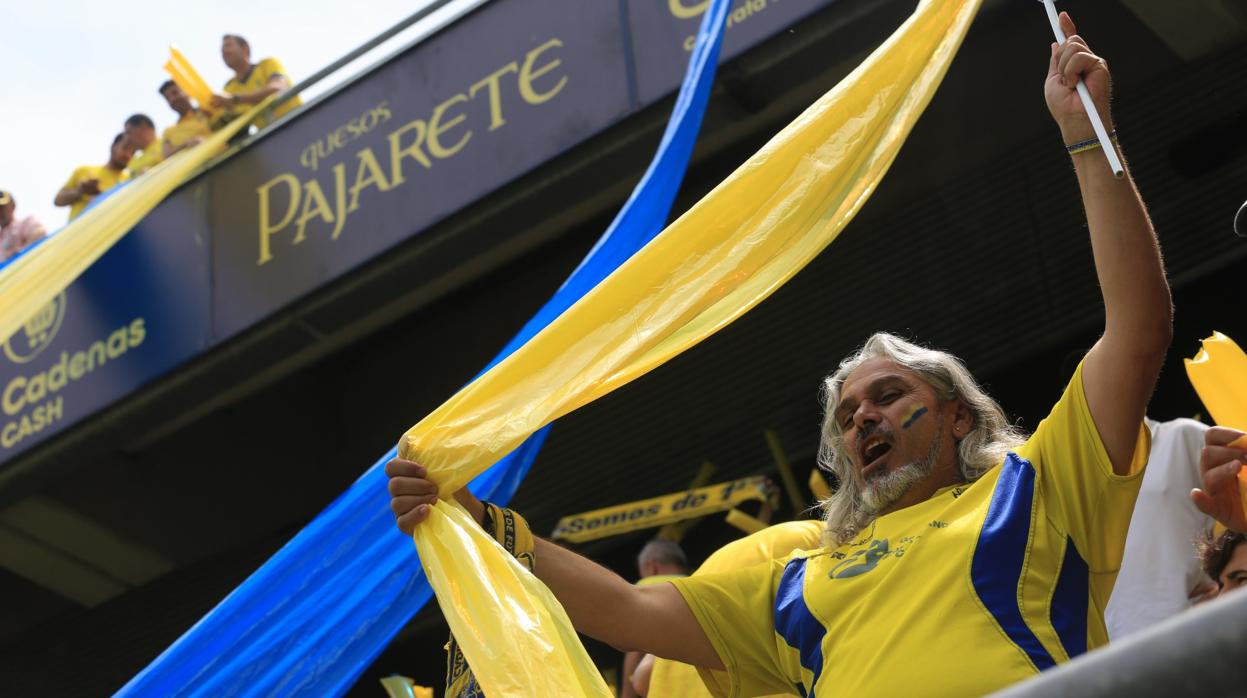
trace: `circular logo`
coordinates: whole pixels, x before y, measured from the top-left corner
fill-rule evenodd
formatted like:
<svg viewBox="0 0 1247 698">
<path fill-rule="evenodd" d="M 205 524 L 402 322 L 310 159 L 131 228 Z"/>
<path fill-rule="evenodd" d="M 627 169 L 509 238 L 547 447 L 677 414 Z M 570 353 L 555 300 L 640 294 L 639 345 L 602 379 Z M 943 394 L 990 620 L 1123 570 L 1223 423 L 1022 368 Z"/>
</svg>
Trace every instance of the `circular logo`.
<svg viewBox="0 0 1247 698">
<path fill-rule="evenodd" d="M 52 342 L 61 326 L 65 314 L 66 302 L 65 292 L 61 292 L 58 296 L 28 319 L 18 331 L 3 344 L 3 349 L 6 356 L 15 363 L 21 364 L 29 362 L 38 356 Z"/>
<path fill-rule="evenodd" d="M 706 11 L 709 1 L 705 0 L 692 5 L 686 5 L 684 0 L 669 0 L 668 4 L 670 13 L 675 17 L 681 19 L 687 19 L 699 16 Z"/>
</svg>

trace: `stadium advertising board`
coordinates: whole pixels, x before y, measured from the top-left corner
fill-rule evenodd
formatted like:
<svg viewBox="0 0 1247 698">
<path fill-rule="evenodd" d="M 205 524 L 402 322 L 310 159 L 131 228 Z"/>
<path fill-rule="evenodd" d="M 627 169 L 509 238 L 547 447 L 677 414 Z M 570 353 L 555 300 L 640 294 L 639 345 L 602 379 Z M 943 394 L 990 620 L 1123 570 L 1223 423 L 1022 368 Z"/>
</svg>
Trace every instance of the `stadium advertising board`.
<svg viewBox="0 0 1247 698">
<path fill-rule="evenodd" d="M 72 284 L 0 346 L 0 463 L 5 461 L 114 402 L 205 349 L 210 342 L 208 253 L 202 232 L 194 228 L 203 217 L 196 209 L 194 189 L 188 188 L 174 194 Z"/>
<path fill-rule="evenodd" d="M 616 4 L 575 0 L 495 0 L 331 97 L 213 172 L 214 329 L 221 338 L 235 333 L 466 206 L 677 88 L 706 4 L 695 0 L 632 0 L 622 12 Z M 723 57 L 736 55 L 832 0 L 737 0 L 730 15 Z"/>
<path fill-rule="evenodd" d="M 214 175 L 213 218 L 217 332 L 224 337 L 235 332 L 465 206 L 619 119 L 629 111 L 626 65 L 617 4 L 574 0 L 495 0 L 336 95 L 229 162 Z"/>
</svg>

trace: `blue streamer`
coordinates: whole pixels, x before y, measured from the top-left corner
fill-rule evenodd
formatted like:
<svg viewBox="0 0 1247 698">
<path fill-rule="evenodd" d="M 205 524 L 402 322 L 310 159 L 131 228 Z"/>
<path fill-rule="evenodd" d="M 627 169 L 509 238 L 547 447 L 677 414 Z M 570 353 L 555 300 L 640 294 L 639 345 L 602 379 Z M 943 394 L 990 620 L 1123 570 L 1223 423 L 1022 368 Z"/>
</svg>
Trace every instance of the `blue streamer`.
<svg viewBox="0 0 1247 698">
<path fill-rule="evenodd" d="M 118 692 L 121 696 L 340 695 L 345 692 L 398 632 L 432 596 L 411 540 L 396 529 L 390 509 L 384 465 L 397 454 L 393 448 L 258 570 Z M 691 155 L 712 85 L 730 0 L 714 0 L 705 14 L 672 115 L 652 163 L 611 226 L 556 294 L 499 353 L 482 374 L 529 340 L 663 230 Z M 527 473 L 550 430 L 546 426 L 468 485 L 476 496 L 501 504 L 508 502 Z"/>
</svg>

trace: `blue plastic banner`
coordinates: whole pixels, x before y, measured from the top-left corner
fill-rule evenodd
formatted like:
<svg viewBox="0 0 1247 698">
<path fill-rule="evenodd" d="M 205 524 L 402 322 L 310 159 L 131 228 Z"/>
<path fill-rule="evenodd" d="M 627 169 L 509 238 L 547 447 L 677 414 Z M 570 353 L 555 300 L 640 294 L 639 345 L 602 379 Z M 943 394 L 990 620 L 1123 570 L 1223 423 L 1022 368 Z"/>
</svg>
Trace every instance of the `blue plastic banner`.
<svg viewBox="0 0 1247 698">
<path fill-rule="evenodd" d="M 395 529 L 383 465 L 397 453 L 392 449 L 277 553 L 123 688 L 118 695 L 203 696 L 240 695 L 342 695 L 431 596 L 411 540 Z M 673 112 L 657 152 L 643 178 L 602 238 L 551 300 L 525 326 L 484 371 L 505 358 L 562 313 L 663 229 L 689 160 L 710 93 L 731 0 L 715 0 L 705 14 Z M 528 471 L 547 434 L 548 426 L 476 479 L 469 487 L 477 496 L 501 504 L 508 502 Z"/>
</svg>

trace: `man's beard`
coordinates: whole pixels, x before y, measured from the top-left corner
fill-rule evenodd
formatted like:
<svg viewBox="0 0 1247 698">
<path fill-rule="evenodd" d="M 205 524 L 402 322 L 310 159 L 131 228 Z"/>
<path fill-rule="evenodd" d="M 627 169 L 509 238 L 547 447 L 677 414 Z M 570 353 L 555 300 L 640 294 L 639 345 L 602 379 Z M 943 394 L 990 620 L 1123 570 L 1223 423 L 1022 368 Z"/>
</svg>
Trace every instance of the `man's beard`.
<svg viewBox="0 0 1247 698">
<path fill-rule="evenodd" d="M 942 444 L 943 431 L 938 429 L 931 450 L 924 459 L 912 461 L 892 471 L 873 477 L 865 483 L 859 501 L 859 507 L 865 513 L 871 516 L 876 516 L 903 496 L 913 486 L 926 478 L 934 471 Z"/>
</svg>

